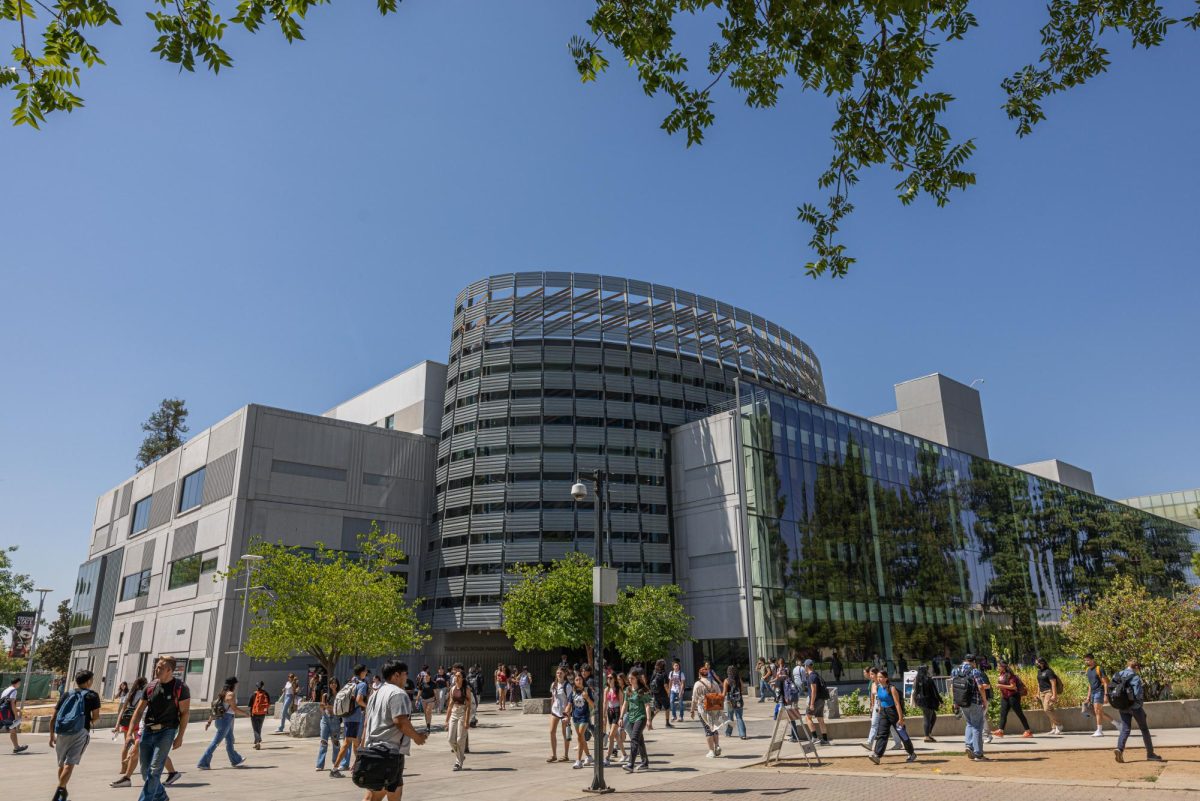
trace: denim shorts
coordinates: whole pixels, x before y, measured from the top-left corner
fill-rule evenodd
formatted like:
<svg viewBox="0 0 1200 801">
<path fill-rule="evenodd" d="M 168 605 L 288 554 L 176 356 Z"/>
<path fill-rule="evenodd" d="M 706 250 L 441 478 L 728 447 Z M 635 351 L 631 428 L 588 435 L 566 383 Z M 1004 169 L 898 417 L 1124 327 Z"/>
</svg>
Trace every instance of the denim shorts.
<svg viewBox="0 0 1200 801">
<path fill-rule="evenodd" d="M 344 724 L 345 729 L 344 736 L 348 739 L 356 739 L 359 737 L 361 728 L 361 721 L 345 721 Z"/>
<path fill-rule="evenodd" d="M 1091 692 L 1091 702 L 1095 704 L 1101 704 L 1105 702 L 1103 690 Z"/>
</svg>

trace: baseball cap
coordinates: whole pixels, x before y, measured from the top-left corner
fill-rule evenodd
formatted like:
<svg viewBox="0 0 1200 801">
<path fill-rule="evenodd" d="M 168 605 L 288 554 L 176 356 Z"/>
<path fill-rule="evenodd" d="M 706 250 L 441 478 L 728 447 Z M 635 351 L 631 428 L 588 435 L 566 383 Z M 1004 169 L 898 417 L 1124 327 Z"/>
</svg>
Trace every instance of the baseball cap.
<svg viewBox="0 0 1200 801">
<path fill-rule="evenodd" d="M 964 662 L 972 662 L 976 661 L 976 655 L 969 653 L 964 656 Z"/>
<path fill-rule="evenodd" d="M 806 659 L 803 663 L 805 667 L 810 667 L 814 665 L 814 663 L 812 659 Z"/>
</svg>

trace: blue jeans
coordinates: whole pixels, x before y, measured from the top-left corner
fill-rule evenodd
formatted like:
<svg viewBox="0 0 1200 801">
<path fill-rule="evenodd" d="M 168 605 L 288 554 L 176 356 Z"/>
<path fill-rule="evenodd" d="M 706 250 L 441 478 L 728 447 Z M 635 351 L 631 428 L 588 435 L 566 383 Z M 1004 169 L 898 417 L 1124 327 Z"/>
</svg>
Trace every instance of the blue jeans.
<svg viewBox="0 0 1200 801">
<path fill-rule="evenodd" d="M 234 715 L 226 714 L 215 720 L 214 725 L 216 732 L 212 740 L 199 761 L 198 767 L 204 769 L 210 766 L 212 757 L 219 745 L 224 742 L 231 765 L 236 766 L 245 760 L 234 748 Z"/>
<path fill-rule="evenodd" d="M 138 801 L 168 801 L 168 796 L 161 783 L 161 774 L 177 733 L 176 728 L 167 728 L 157 731 L 152 731 L 147 728 L 143 733 L 139 747 L 140 770 L 144 783 Z"/>
<path fill-rule="evenodd" d="M 759 703 L 764 703 L 768 696 L 772 694 L 772 691 L 769 683 L 764 679 L 760 679 L 759 688 Z"/>
<path fill-rule="evenodd" d="M 280 722 L 277 732 L 282 732 L 287 723 L 290 718 L 293 702 L 293 696 L 285 696 L 282 703 L 283 703 Z"/>
<path fill-rule="evenodd" d="M 731 736 L 735 720 L 738 727 L 740 737 L 745 738 L 747 733 L 743 715 L 743 709 L 740 707 L 728 709 L 728 719 L 725 730 L 726 736 Z"/>
<path fill-rule="evenodd" d="M 978 755 L 983 753 L 983 733 L 986 726 L 986 708 L 980 704 L 961 707 L 965 725 L 964 745 Z"/>
<path fill-rule="evenodd" d="M 320 743 L 316 761 L 316 769 L 324 769 L 329 741 L 332 740 L 333 748 L 331 759 L 335 761 L 340 748 L 340 728 L 341 722 L 339 718 L 331 714 L 323 714 L 320 723 Z"/>
<path fill-rule="evenodd" d="M 677 719 L 682 722 L 684 715 L 684 702 L 682 690 L 672 690 L 669 695 L 669 706 L 671 719 Z"/>
</svg>

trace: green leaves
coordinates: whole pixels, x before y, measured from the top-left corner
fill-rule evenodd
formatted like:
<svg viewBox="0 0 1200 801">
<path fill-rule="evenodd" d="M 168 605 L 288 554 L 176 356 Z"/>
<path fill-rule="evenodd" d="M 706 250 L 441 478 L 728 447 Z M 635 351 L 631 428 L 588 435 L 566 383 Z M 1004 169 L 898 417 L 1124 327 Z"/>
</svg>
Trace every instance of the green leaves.
<svg viewBox="0 0 1200 801">
<path fill-rule="evenodd" d="M 414 606 L 404 601 L 405 579 L 392 571 L 405 560 L 396 534 L 382 532 L 374 522 L 370 532 L 359 537 L 359 551 L 353 554 L 319 545 L 313 555 L 293 546 L 258 541 L 250 551 L 264 557 L 252 570 L 257 590 L 251 592 L 248 605 L 253 614 L 244 651 L 255 658 L 281 662 L 300 652 L 310 654 L 330 671 L 342 655 L 353 654 L 371 657 L 416 651 L 428 640 L 426 629 L 418 620 Z M 220 577 L 234 581 L 247 567 L 240 562 Z"/>
<path fill-rule="evenodd" d="M 611 643 L 625 659 L 647 662 L 663 657 L 671 646 L 690 641 L 689 628 L 692 617 L 686 615 L 680 599 L 682 592 L 677 585 L 650 585 L 639 588 L 625 588 L 621 593 L 609 619 L 608 627 L 612 629 Z"/>
</svg>

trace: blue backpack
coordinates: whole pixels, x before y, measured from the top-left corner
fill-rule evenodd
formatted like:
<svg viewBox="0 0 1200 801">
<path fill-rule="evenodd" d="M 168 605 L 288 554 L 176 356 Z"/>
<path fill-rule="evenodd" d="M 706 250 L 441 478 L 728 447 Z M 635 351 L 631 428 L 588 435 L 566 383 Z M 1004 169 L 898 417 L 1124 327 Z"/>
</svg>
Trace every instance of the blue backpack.
<svg viewBox="0 0 1200 801">
<path fill-rule="evenodd" d="M 84 730 L 85 726 L 86 705 L 85 700 L 87 690 L 77 689 L 70 692 L 63 701 L 56 714 L 54 722 L 54 730 L 57 735 L 67 735 L 76 734 Z"/>
</svg>

